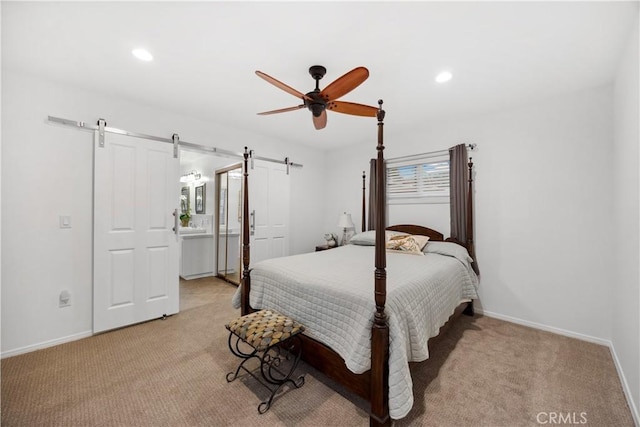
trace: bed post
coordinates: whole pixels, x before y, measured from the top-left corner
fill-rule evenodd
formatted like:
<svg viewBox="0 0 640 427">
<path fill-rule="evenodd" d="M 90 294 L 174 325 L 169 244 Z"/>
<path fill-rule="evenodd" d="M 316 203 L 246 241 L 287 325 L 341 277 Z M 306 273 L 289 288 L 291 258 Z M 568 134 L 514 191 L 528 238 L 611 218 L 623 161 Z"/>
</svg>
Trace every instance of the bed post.
<svg viewBox="0 0 640 427">
<path fill-rule="evenodd" d="M 467 213 L 467 241 L 466 243 L 469 254 L 473 259 L 474 269 L 478 273 L 477 269 L 475 265 L 476 261 L 474 242 L 473 215 L 473 165 L 472 159 L 470 156 L 468 163 L 468 182 L 467 205 L 468 206 Z"/>
<path fill-rule="evenodd" d="M 472 173 L 473 164 L 471 156 L 468 162 L 468 182 L 467 205 L 468 206 L 467 213 L 466 223 L 467 233 L 467 240 L 466 244 L 472 258 L 475 260 L 475 257 L 473 243 L 473 223 L 472 184 L 473 180 Z"/>
<path fill-rule="evenodd" d="M 379 110 L 377 114 L 378 126 L 377 160 L 376 175 L 376 221 L 375 270 L 374 276 L 375 286 L 375 298 L 376 310 L 372 327 L 371 360 L 371 399 L 370 426 L 389 426 L 391 422 L 389 415 L 388 396 L 389 398 L 388 384 L 389 330 L 385 311 L 386 295 L 386 264 L 385 211 L 385 189 L 383 185 L 385 170 L 384 166 L 383 123 L 385 112 L 382 108 L 383 101 L 379 100 Z"/>
<path fill-rule="evenodd" d="M 467 207 L 468 205 L 466 222 L 467 228 L 467 237 L 466 246 L 470 255 L 473 260 L 472 265 L 477 275 L 478 272 L 476 263 L 473 233 L 473 198 L 472 194 L 473 188 L 472 189 L 473 177 L 473 164 L 471 156 L 468 162 L 468 182 Z M 465 315 L 474 316 L 474 312 L 473 299 L 467 303 L 467 306 L 463 312 Z"/>
<path fill-rule="evenodd" d="M 243 203 L 243 211 L 242 250 L 242 257 L 243 269 L 241 283 L 241 315 L 249 314 L 251 310 L 249 301 L 250 287 L 250 275 L 249 266 L 250 262 L 249 215 L 248 162 L 249 152 L 246 146 L 243 153 L 244 160 L 244 180 Z"/>
<path fill-rule="evenodd" d="M 365 171 L 363 171 L 362 178 L 362 213 L 361 228 L 362 232 L 366 232 L 365 215 L 365 182 L 366 176 Z"/>
</svg>

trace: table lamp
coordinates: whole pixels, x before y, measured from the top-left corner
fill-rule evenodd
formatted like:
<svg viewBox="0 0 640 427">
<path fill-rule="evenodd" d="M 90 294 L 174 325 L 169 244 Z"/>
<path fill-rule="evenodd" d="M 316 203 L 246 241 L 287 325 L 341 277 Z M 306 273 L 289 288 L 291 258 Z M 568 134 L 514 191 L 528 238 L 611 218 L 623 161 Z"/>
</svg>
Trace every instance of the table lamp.
<svg viewBox="0 0 640 427">
<path fill-rule="evenodd" d="M 346 212 L 339 216 L 338 228 L 339 227 L 343 229 L 343 233 L 341 245 L 345 245 L 347 242 L 347 229 L 352 228 L 354 227 L 353 220 L 352 222 L 351 214 L 347 214 Z"/>
</svg>

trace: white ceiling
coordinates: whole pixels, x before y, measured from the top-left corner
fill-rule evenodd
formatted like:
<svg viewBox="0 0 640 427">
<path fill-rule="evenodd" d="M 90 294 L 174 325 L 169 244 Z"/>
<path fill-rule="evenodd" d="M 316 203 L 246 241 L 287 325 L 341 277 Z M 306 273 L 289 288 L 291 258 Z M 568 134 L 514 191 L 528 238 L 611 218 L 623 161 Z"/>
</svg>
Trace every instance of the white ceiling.
<svg viewBox="0 0 640 427">
<path fill-rule="evenodd" d="M 409 131 L 425 121 L 501 109 L 560 93 L 611 83 L 621 49 L 638 14 L 638 2 L 157 2 L 121 2 L 2 2 L 2 67 L 40 75 L 202 119 L 246 129 L 283 140 L 329 148 L 370 140 L 375 133 L 374 119 L 329 112 L 327 128 L 316 132 L 308 109 L 268 116 L 257 116 L 256 112 L 298 105 L 299 100 L 258 78 L 253 71 L 260 70 L 304 93 L 315 88 L 307 69 L 314 64 L 324 65 L 328 70 L 320 88 L 359 65 L 369 68 L 370 78 L 340 100 L 375 105 L 380 97 L 385 100 L 386 125 Z M 154 56 L 154 62 L 144 63 L 130 55 L 134 47 L 146 47 Z M 443 86 L 434 82 L 435 75 L 446 68 L 455 76 Z"/>
</svg>

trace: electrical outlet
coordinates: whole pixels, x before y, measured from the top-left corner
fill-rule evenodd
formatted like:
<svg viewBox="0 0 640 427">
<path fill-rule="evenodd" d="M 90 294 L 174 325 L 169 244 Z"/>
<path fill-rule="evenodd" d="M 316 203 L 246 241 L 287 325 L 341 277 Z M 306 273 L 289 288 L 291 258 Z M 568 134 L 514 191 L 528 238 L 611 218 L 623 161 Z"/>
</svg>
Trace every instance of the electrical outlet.
<svg viewBox="0 0 640 427">
<path fill-rule="evenodd" d="M 71 304 L 71 295 L 69 291 L 65 290 L 64 290 L 60 293 L 59 300 L 59 306 L 60 308 L 70 306 Z"/>
</svg>

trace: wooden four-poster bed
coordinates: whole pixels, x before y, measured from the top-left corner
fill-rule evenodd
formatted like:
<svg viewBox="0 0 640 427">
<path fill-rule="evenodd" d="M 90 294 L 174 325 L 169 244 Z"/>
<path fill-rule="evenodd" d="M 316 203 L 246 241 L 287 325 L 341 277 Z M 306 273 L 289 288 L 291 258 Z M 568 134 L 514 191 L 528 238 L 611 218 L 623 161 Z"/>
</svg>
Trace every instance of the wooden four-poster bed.
<svg viewBox="0 0 640 427">
<path fill-rule="evenodd" d="M 353 360 L 340 356 L 339 351 L 345 354 L 344 346 L 348 345 L 337 341 L 325 340 L 341 350 L 335 350 L 326 343 L 312 337 L 306 332 L 303 336 L 303 359 L 309 364 L 331 378 L 370 402 L 370 425 L 375 426 L 390 425 L 392 416 L 389 405 L 390 353 L 394 353 L 393 364 L 393 373 L 395 378 L 396 355 L 403 357 L 400 351 L 390 347 L 390 322 L 396 333 L 396 341 L 403 344 L 402 329 L 391 322 L 387 312 L 391 307 L 386 307 L 388 291 L 387 286 L 387 274 L 386 233 L 394 231 L 429 237 L 429 242 L 445 242 L 443 234 L 429 228 L 415 225 L 399 225 L 387 227 L 385 233 L 385 187 L 379 183 L 384 182 L 384 168 L 378 167 L 376 171 L 375 244 L 374 297 L 370 307 L 373 312 L 372 323 L 370 314 L 364 313 L 364 319 L 370 322 L 370 342 L 364 343 L 363 348 L 370 343 L 370 369 L 360 367 L 355 370 L 362 373 L 354 373 Z M 251 281 L 249 231 L 249 221 L 244 220 L 243 226 L 242 262 L 243 270 L 239 296 L 242 315 L 264 308 L 274 309 L 296 318 L 296 314 L 287 311 L 297 312 L 308 310 L 293 306 L 289 308 L 269 307 L 259 304 L 253 308 L 250 303 Z M 336 291 L 336 286 L 329 285 L 328 289 L 315 290 L 306 295 L 307 289 L 293 286 L 288 288 L 292 301 L 301 301 L 306 299 L 321 298 L 339 292 L 347 292 L 343 294 L 336 294 L 338 300 L 351 301 L 362 297 L 350 289 Z M 451 318 L 456 317 L 462 312 L 473 315 L 473 298 L 477 297 L 473 289 L 453 294 L 455 311 Z M 383 122 L 385 113 L 382 109 L 382 101 L 379 101 L 378 121 L 377 164 L 384 165 Z M 248 184 L 249 174 L 248 162 L 249 154 L 245 147 L 244 162 L 244 180 L 243 217 L 249 218 Z M 467 229 L 469 236 L 473 235 L 472 207 L 472 163 L 469 162 Z M 434 326 L 427 337 L 435 336 L 454 310 L 450 308 L 441 310 L 439 324 Z M 285 279 L 267 275 L 266 281 L 272 281 L 274 286 L 278 286 L 292 277 L 297 277 L 298 273 L 294 271 L 286 273 Z M 401 269 L 407 269 L 409 258 L 429 258 L 429 262 L 437 264 L 435 257 L 414 257 L 410 255 L 395 255 L 391 256 L 397 258 L 403 263 Z M 452 264 L 459 274 L 464 274 L 464 269 L 469 267 L 459 267 L 463 262 L 455 260 L 451 257 L 440 257 Z M 403 304 L 401 299 L 391 299 L 393 317 L 402 316 L 395 307 Z M 446 239 L 469 249 L 474 256 L 472 236 L 468 241 L 463 243 Z M 345 316 L 344 311 L 321 308 L 331 316 Z M 296 255 L 296 263 L 303 265 L 312 254 Z M 422 353 L 416 357 L 421 360 L 428 358 L 427 341 L 425 340 Z M 330 253 L 340 251 L 340 248 L 316 253 L 316 257 L 327 257 Z M 276 301 L 289 300 L 289 294 L 277 297 Z M 343 327 L 354 319 L 343 319 Z M 354 283 L 353 288 L 367 286 L 360 283 Z M 363 177 L 363 210 L 364 206 L 364 175 Z M 364 259 L 369 259 L 372 253 L 368 252 Z M 360 335 L 367 335 L 364 339 L 368 341 L 368 334 L 360 332 Z M 337 330 L 338 335 L 347 333 L 341 330 Z M 413 360 L 406 360 L 405 365 L 408 373 L 408 362 Z M 349 271 L 343 269 L 343 274 L 350 275 Z M 472 288 L 478 283 L 471 280 Z M 308 331 L 313 329 L 310 325 L 306 325 Z M 283 267 L 279 263 L 276 269 Z M 391 292 L 397 292 L 392 286 Z M 465 256 L 472 260 L 465 251 Z M 297 318 L 304 324 L 304 320 Z M 352 369 L 347 368 L 350 363 Z"/>
</svg>

